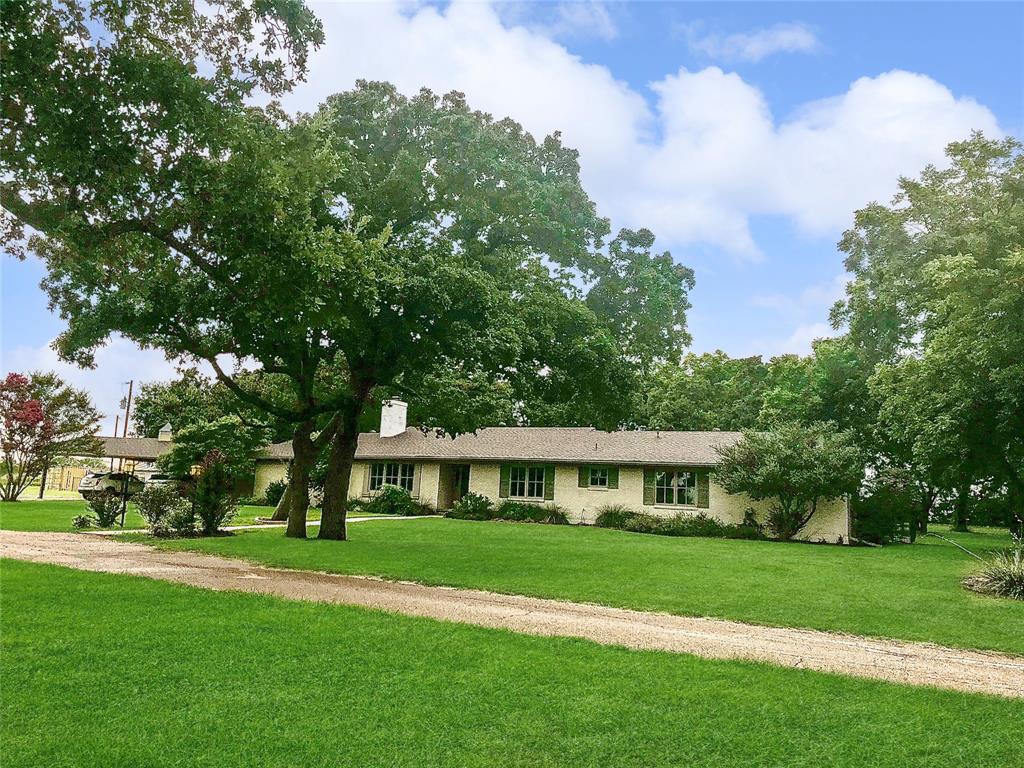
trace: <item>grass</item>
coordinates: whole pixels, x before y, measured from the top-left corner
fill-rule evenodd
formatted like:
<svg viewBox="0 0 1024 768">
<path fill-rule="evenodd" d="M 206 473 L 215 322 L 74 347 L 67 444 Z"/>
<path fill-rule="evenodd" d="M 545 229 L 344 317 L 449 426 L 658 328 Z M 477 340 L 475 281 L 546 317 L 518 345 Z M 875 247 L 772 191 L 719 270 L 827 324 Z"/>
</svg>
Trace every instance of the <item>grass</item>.
<svg viewBox="0 0 1024 768">
<path fill-rule="evenodd" d="M 269 597 L 207 591 L 131 577 L 83 572 L 6 560 L 2 566 L 4 694 L 0 703 L 0 742 L 5 768 L 28 766 L 335 766 L 715 766 L 719 768 L 763 765 L 897 768 L 1019 765 L 1024 703 L 760 665 L 604 647 L 578 640 L 541 638 L 344 607 L 292 602 Z"/>
<path fill-rule="evenodd" d="M 0 529 L 26 531 L 54 531 L 69 532 L 75 530 L 71 520 L 78 515 L 91 513 L 88 504 L 79 497 L 77 500 L 46 500 L 28 499 L 24 499 L 16 502 L 0 502 Z M 125 529 L 138 529 L 146 527 L 133 504 L 129 503 L 125 519 Z"/>
<path fill-rule="evenodd" d="M 431 519 L 354 526 L 349 543 L 285 539 L 278 530 L 246 532 L 229 537 L 161 542 L 157 546 L 206 551 L 281 567 L 354 574 L 596 603 L 642 610 L 726 618 L 763 624 L 833 630 L 1024 654 L 1024 602 L 982 596 L 961 588 L 959 578 L 976 567 L 976 561 L 949 544 L 933 538 L 884 548 L 858 548 L 770 542 L 662 537 L 604 529 Z M 990 530 L 949 536 L 979 553 L 1008 545 L 1007 533 Z"/>
<path fill-rule="evenodd" d="M 0 529 L 28 531 L 74 531 L 71 521 L 75 516 L 90 512 L 85 501 L 80 498 L 76 500 L 26 500 L 15 502 L 0 502 Z M 273 512 L 273 508 L 266 506 L 244 505 L 239 507 L 238 513 L 230 525 L 243 525 L 254 524 L 257 517 L 269 517 Z M 133 504 L 129 503 L 125 523 L 125 529 L 142 529 L 146 524 L 138 514 Z M 310 510 L 309 520 L 319 519 L 319 510 Z"/>
</svg>

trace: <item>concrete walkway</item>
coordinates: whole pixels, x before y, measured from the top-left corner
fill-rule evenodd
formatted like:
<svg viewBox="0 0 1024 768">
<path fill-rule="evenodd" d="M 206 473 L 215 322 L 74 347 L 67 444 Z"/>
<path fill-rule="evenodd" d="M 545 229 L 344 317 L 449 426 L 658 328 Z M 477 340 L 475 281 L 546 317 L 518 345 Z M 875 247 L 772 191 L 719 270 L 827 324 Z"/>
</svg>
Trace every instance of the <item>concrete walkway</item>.
<svg viewBox="0 0 1024 768">
<path fill-rule="evenodd" d="M 758 626 L 729 621 L 647 613 L 592 605 L 323 573 L 264 568 L 243 561 L 195 553 L 160 550 L 146 545 L 114 541 L 108 538 L 75 534 L 1 531 L 0 556 L 102 572 L 129 574 L 217 590 L 235 590 L 294 599 L 368 607 L 402 614 L 510 630 L 534 635 L 578 637 L 600 643 L 639 649 L 688 653 L 710 658 L 743 659 L 906 684 L 921 685 L 1024 699 L 1024 657 L 814 631 Z"/>
</svg>

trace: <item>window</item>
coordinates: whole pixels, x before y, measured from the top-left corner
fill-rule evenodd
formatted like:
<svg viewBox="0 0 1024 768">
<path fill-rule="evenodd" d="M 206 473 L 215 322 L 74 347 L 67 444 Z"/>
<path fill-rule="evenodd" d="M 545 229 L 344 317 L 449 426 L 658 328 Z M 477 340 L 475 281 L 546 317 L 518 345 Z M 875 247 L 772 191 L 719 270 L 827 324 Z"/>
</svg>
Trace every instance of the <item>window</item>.
<svg viewBox="0 0 1024 768">
<path fill-rule="evenodd" d="M 526 497 L 526 467 L 517 466 L 513 466 L 510 471 L 510 484 L 509 495 L 513 497 Z"/>
<path fill-rule="evenodd" d="M 511 466 L 509 473 L 509 497 L 542 499 L 544 495 L 545 468 L 541 465 L 532 466 Z"/>
<path fill-rule="evenodd" d="M 589 476 L 589 485 L 592 487 L 598 487 L 607 488 L 609 485 L 609 469 L 606 467 L 590 467 Z"/>
<path fill-rule="evenodd" d="M 413 489 L 414 464 L 408 463 L 376 463 L 371 465 L 368 487 L 370 491 L 377 491 L 384 485 L 392 485 L 400 487 L 411 493 Z"/>
<path fill-rule="evenodd" d="M 686 471 L 657 471 L 655 477 L 655 504 L 696 506 L 696 476 L 694 472 Z"/>
<path fill-rule="evenodd" d="M 527 496 L 531 498 L 543 498 L 544 494 L 544 483 L 545 471 L 543 466 L 532 466 L 528 468 Z"/>
</svg>

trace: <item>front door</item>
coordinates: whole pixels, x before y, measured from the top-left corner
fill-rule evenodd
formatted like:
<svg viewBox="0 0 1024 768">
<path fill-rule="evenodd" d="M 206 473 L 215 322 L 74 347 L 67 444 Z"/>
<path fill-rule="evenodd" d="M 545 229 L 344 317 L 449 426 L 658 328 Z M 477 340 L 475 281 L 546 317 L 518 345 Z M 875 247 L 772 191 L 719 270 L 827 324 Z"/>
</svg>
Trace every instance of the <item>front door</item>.
<svg viewBox="0 0 1024 768">
<path fill-rule="evenodd" d="M 458 501 L 469 491 L 470 465 L 466 464 L 452 466 L 452 502 Z"/>
</svg>

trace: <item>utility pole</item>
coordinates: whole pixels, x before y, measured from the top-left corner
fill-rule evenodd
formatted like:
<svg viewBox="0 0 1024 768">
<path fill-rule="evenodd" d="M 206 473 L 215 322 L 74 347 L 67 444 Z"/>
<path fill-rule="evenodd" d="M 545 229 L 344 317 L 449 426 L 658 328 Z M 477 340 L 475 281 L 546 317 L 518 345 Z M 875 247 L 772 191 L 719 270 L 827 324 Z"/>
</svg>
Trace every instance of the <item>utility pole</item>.
<svg viewBox="0 0 1024 768">
<path fill-rule="evenodd" d="M 130 415 L 133 391 L 134 380 L 130 380 L 125 409 L 125 419 L 122 437 L 127 437 Z M 123 529 L 125 520 L 127 504 L 128 478 L 126 474 L 122 480 L 121 507 L 121 526 Z M 134 474 L 134 462 L 132 462 L 130 472 Z"/>
<path fill-rule="evenodd" d="M 118 413 L 115 417 L 115 428 L 112 435 L 116 438 L 118 433 L 119 427 L 119 420 L 120 416 Z M 114 458 L 115 457 L 111 456 L 110 461 L 110 471 L 113 472 L 114 466 Z"/>
<path fill-rule="evenodd" d="M 134 380 L 128 381 L 129 387 L 126 404 L 125 415 L 125 420 L 123 430 L 123 437 L 127 437 L 128 427 L 129 422 L 133 391 L 133 386 Z"/>
</svg>

